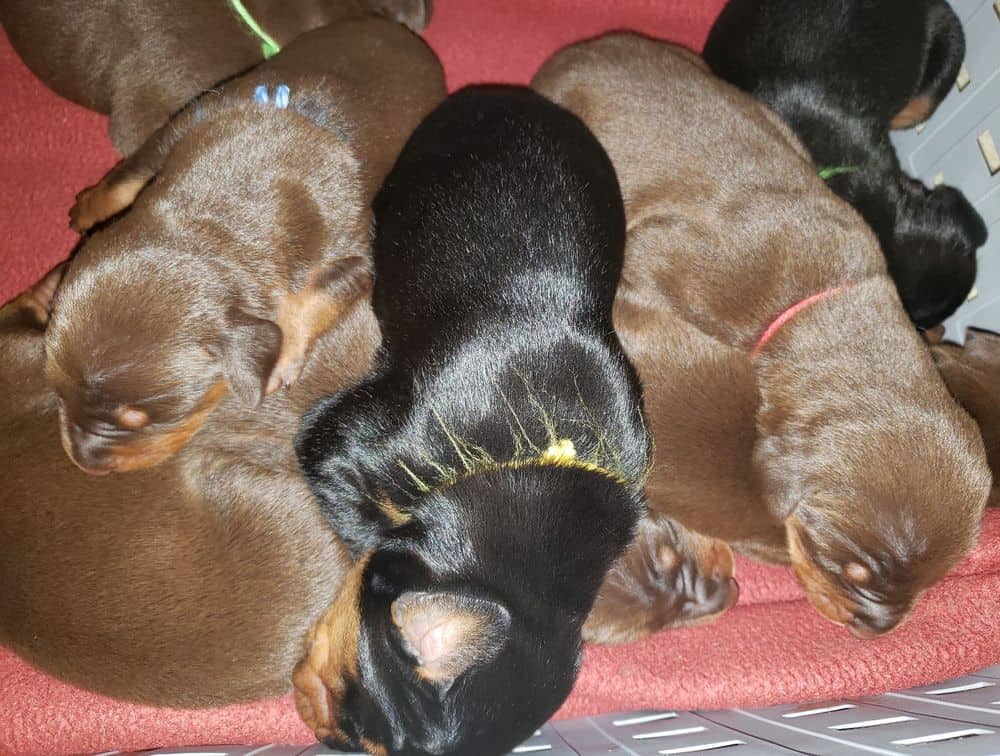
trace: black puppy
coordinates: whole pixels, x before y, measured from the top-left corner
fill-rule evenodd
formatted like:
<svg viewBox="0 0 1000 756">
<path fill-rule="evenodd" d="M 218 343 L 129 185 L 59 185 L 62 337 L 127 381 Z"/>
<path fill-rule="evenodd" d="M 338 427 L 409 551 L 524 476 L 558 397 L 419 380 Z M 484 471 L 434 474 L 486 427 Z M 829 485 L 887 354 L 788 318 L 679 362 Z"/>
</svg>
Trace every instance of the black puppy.
<svg viewBox="0 0 1000 756">
<path fill-rule="evenodd" d="M 375 200 L 374 305 L 385 341 L 373 377 L 354 391 L 323 401 L 308 416 L 296 444 L 300 462 L 332 525 L 360 558 L 355 573 L 307 640 L 307 655 L 294 675 L 299 712 L 324 743 L 382 754 L 501 754 L 523 739 L 555 711 L 571 690 L 580 662 L 581 630 L 606 571 L 625 549 L 644 510 L 642 488 L 652 451 L 642 416 L 639 384 L 612 328 L 611 310 L 623 260 L 625 225 L 622 201 L 613 167 L 597 141 L 577 117 L 524 88 L 478 87 L 455 94 L 416 130 Z"/>
<path fill-rule="evenodd" d="M 703 55 L 715 74 L 763 100 L 789 124 L 808 149 L 831 189 L 854 206 L 876 233 L 905 308 L 917 327 L 930 328 L 950 316 L 966 299 L 976 276 L 975 250 L 984 244 L 988 234 L 983 220 L 959 190 L 948 186 L 928 188 L 905 175 L 889 139 L 889 128 L 907 128 L 929 117 L 953 84 L 966 51 L 960 21 L 944 0 L 730 0 L 711 30 Z"/>
</svg>

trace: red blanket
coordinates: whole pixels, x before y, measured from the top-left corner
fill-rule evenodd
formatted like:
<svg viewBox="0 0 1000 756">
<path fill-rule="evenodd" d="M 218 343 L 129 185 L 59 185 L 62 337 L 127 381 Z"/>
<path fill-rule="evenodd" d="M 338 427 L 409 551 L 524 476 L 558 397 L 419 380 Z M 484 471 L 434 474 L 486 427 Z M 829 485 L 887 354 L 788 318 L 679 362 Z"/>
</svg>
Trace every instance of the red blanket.
<svg viewBox="0 0 1000 756">
<path fill-rule="evenodd" d="M 859 695 L 926 684 L 1000 662 L 1000 510 L 988 514 L 980 549 L 923 599 L 905 627 L 883 639 L 862 642 L 823 620 L 808 606 L 789 571 L 741 561 L 738 576 L 743 592 L 738 606 L 713 625 L 660 634 L 644 643 L 616 649 L 590 649 L 576 688 L 560 717 L 648 707 L 695 708 L 741 707 Z M 12 296 L 69 253 L 76 239 L 67 227 L 67 212 L 78 189 L 96 181 L 117 158 L 105 135 L 105 119 L 62 101 L 32 78 L 0 36 L 0 86 L 4 104 L 0 124 L 0 301 Z M 300 723 L 289 698 L 208 711 L 166 711 L 124 704 L 66 686 L 32 669 L 10 653 L 0 649 L 0 754 L 41 754 L 213 743 L 313 742 L 310 732 Z M 636 29 L 699 49 L 724 0 L 440 0 L 427 37 L 444 61 L 452 89 L 474 81 L 526 82 L 539 64 L 561 45 L 612 29 Z"/>
</svg>

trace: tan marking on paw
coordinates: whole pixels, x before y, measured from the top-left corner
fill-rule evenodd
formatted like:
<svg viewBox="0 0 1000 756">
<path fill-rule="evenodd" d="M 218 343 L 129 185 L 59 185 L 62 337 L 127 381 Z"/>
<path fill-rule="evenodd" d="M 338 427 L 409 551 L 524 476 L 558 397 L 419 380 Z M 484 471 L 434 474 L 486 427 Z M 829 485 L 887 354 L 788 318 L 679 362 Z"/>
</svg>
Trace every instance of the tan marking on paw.
<svg viewBox="0 0 1000 756">
<path fill-rule="evenodd" d="M 103 181 L 94 186 L 84 190 L 77 196 L 76 202 L 70 212 L 70 227 L 79 233 L 85 232 L 98 223 L 106 220 L 130 206 L 148 181 L 144 179 L 130 179 L 122 181 L 107 183 Z"/>
<path fill-rule="evenodd" d="M 332 736 L 345 739 L 338 725 L 340 705 L 349 682 L 357 677 L 357 650 L 361 623 L 360 610 L 360 597 L 364 572 L 371 554 L 359 560 L 346 577 L 330 608 L 310 630 L 305 641 L 305 657 L 296 665 L 292 678 L 295 691 L 295 701 L 299 715 L 320 741 Z"/>
<path fill-rule="evenodd" d="M 287 388 L 294 384 L 301 374 L 309 351 L 317 338 L 336 323 L 353 301 L 348 302 L 342 297 L 336 297 L 325 291 L 309 287 L 297 293 L 288 295 L 280 302 L 277 315 L 274 320 L 282 332 L 281 352 L 268 380 L 266 393 L 270 394 L 283 387 Z"/>
</svg>

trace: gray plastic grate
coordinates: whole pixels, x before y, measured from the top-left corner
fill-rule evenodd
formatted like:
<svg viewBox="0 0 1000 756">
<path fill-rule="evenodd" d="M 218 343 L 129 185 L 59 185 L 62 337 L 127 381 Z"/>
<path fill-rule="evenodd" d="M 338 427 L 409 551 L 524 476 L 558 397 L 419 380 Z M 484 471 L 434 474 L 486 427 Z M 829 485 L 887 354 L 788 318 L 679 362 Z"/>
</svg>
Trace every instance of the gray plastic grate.
<svg viewBox="0 0 1000 756">
<path fill-rule="evenodd" d="M 947 340 L 964 343 L 966 327 L 975 327 L 1000 332 L 1000 0 L 950 0 L 965 28 L 967 47 L 965 65 L 956 85 L 930 120 L 914 129 L 892 134 L 903 168 L 926 184 L 946 183 L 960 188 L 984 219 L 991 237 L 978 254 L 978 276 L 971 298 L 945 323 Z"/>
<path fill-rule="evenodd" d="M 757 756 L 761 754 L 806 754 L 827 755 L 854 754 L 978 756 L 1000 755 L 1000 666 L 942 683 L 874 697 L 749 710 L 736 709 L 704 712 L 642 711 L 549 723 L 510 754 L 549 756 L 638 756 L 696 754 L 711 756 Z M 145 753 L 166 756 L 331 756 L 344 754 L 318 745 L 310 747 L 273 745 L 269 746 L 215 746 L 163 749 Z"/>
</svg>

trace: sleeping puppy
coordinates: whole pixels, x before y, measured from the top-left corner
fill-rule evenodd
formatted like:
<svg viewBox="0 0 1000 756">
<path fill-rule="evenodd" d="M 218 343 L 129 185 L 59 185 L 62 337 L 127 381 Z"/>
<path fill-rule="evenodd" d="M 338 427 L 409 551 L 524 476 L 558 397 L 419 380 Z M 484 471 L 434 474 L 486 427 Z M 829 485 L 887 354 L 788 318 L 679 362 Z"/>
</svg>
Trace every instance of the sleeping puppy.
<svg viewBox="0 0 1000 756">
<path fill-rule="evenodd" d="M 642 485 L 650 462 L 650 441 L 643 423 L 639 385 L 612 329 L 611 310 L 623 258 L 624 215 L 614 169 L 581 121 L 525 88 L 480 87 L 456 93 L 418 127 L 375 200 L 375 307 L 384 343 L 372 377 L 353 391 L 321 401 L 307 416 L 296 447 L 303 470 L 330 522 L 360 560 L 322 621 L 313 628 L 294 678 L 299 713 L 326 745 L 377 754 L 488 756 L 505 752 L 547 719 L 569 694 L 580 663 L 581 628 L 607 570 L 626 548 L 643 511 Z"/>
<path fill-rule="evenodd" d="M 977 423 L 982 434 L 990 467 L 994 474 L 994 487 L 989 505 L 995 506 L 1000 502 L 1000 495 L 997 491 L 996 473 L 1000 470 L 1000 336 L 991 332 L 968 328 L 964 346 L 942 341 L 944 327 L 929 332 L 924 336 L 930 345 L 934 360 L 949 390 Z"/>
<path fill-rule="evenodd" d="M 906 311 L 919 328 L 928 328 L 944 320 L 966 300 L 976 275 L 975 250 L 986 242 L 987 230 L 983 220 L 959 190 L 945 185 L 929 189 L 904 174 L 889 139 L 889 128 L 907 128 L 929 117 L 952 86 L 966 51 L 960 22 L 945 0 L 816 0 L 805 5 L 797 0 L 730 0 L 712 29 L 704 50 L 705 59 L 716 74 L 762 100 L 783 118 L 802 140 L 831 189 L 861 212 L 878 237 Z"/>
<path fill-rule="evenodd" d="M 306 631 L 325 611 L 331 590 L 349 573 L 351 559 L 322 517 L 299 470 L 291 443 L 303 412 L 328 390 L 354 385 L 366 375 L 378 342 L 378 328 L 367 301 L 355 302 L 339 324 L 321 338 L 299 382 L 252 414 L 234 397 L 225 397 L 193 442 L 161 467 L 124 476 L 96 478 L 82 474 L 63 454 L 56 427 L 57 397 L 44 382 L 44 327 L 56 274 L 0 311 L 0 628 L 0 642 L 49 674 L 101 694 L 156 706 L 209 707 L 286 694 Z"/>
<path fill-rule="evenodd" d="M 641 376 L 650 371 L 644 364 L 671 358 L 650 348 L 657 311 L 668 310 L 751 362 L 759 399 L 752 456 L 753 483 L 772 517 L 783 524 L 793 566 L 812 604 L 826 616 L 864 637 L 891 630 L 905 618 L 919 596 L 972 548 L 991 481 L 980 436 L 971 419 L 952 401 L 919 337 L 906 318 L 873 236 L 851 209 L 826 189 L 796 138 L 766 107 L 708 74 L 691 53 L 625 33 L 569 47 L 549 61 L 535 79 L 535 88 L 580 116 L 607 149 L 621 182 L 628 220 L 628 243 L 615 320 L 625 345 L 643 342 L 646 350 L 632 352 Z M 671 516 L 676 502 L 658 500 L 651 486 L 650 508 Z M 672 475 L 679 466 L 658 452 L 656 463 Z M 715 498 L 683 506 L 713 506 Z"/>
<path fill-rule="evenodd" d="M 189 101 L 211 87 L 254 66 L 272 52 L 251 29 L 251 21 L 280 48 L 307 31 L 350 18 L 377 12 L 420 31 L 430 19 L 432 0 L 286 0 L 282 3 L 259 0 L 232 1 L 174 0 L 167 4 L 150 0 L 5 0 L 0 6 L 0 21 L 13 47 L 36 76 L 63 97 L 109 116 L 110 138 L 121 153 L 129 156 Z M 247 21 L 235 10 L 241 5 L 248 11 Z"/>
<path fill-rule="evenodd" d="M 392 21 L 373 17 L 347 21 L 304 34 L 263 65 L 196 100 L 80 199 L 73 213 L 78 227 L 87 228 L 130 206 L 130 212 L 87 238 L 65 276 L 46 337 L 46 375 L 59 398 L 63 442 L 71 458 L 87 472 L 127 471 L 156 465 L 184 446 L 227 393 L 235 394 L 248 408 L 298 377 L 314 340 L 370 289 L 369 252 L 370 201 L 410 131 L 444 96 L 443 74 L 435 56 L 417 36 Z"/>
</svg>

